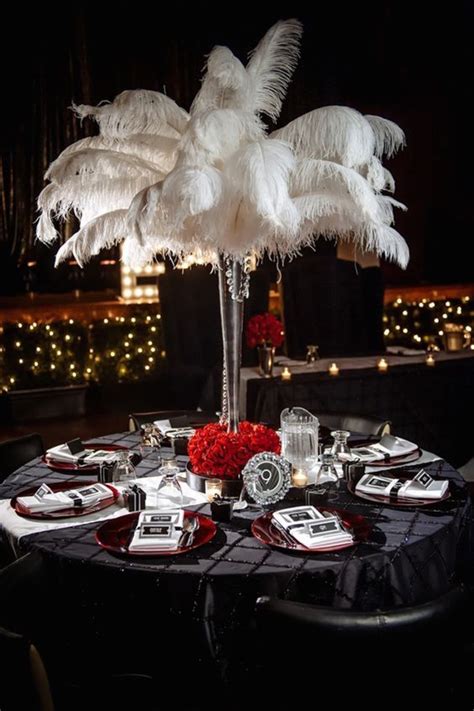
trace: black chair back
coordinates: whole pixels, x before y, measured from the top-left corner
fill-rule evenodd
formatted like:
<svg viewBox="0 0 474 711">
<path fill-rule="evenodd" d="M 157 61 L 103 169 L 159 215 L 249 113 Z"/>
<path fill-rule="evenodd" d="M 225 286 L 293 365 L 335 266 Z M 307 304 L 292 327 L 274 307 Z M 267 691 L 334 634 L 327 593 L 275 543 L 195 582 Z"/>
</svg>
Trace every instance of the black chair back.
<svg viewBox="0 0 474 711">
<path fill-rule="evenodd" d="M 39 434 L 34 433 L 0 443 L 0 482 L 4 480 L 8 475 L 32 459 L 43 455 L 45 451 L 42 439 Z"/>
<path fill-rule="evenodd" d="M 259 656 L 263 659 L 274 657 L 274 649 L 287 650 L 297 666 L 299 680 L 307 679 L 305 692 L 309 700 L 318 688 L 312 685 L 312 675 L 323 682 L 327 691 L 339 704 L 354 700 L 355 691 L 361 705 L 370 709 L 405 700 L 408 708 L 414 708 L 414 702 L 450 699 L 457 691 L 458 679 L 454 675 L 456 655 L 460 669 L 465 635 L 468 594 L 463 586 L 457 586 L 438 598 L 418 605 L 371 612 L 338 609 L 263 597 L 256 601 L 256 614 L 258 637 L 261 647 Z M 294 657 L 294 650 L 300 650 L 298 656 Z"/>
<path fill-rule="evenodd" d="M 0 706 L 3 711 L 53 711 L 54 707 L 49 685 L 49 681 L 41 657 L 36 649 L 27 638 L 0 627 L 0 660 L 1 658 Z"/>
<path fill-rule="evenodd" d="M 164 410 L 160 411 L 139 413 L 131 413 L 129 416 L 129 431 L 137 431 L 144 424 L 160 420 L 169 420 L 172 427 L 179 427 L 188 426 L 192 427 L 218 421 L 218 417 L 213 413 L 194 410 Z"/>
<path fill-rule="evenodd" d="M 391 421 L 374 417 L 341 413 L 335 413 L 315 412 L 314 414 L 318 417 L 320 424 L 331 429 L 340 429 L 363 434 L 381 436 L 384 434 L 389 434 L 391 430 Z"/>
</svg>

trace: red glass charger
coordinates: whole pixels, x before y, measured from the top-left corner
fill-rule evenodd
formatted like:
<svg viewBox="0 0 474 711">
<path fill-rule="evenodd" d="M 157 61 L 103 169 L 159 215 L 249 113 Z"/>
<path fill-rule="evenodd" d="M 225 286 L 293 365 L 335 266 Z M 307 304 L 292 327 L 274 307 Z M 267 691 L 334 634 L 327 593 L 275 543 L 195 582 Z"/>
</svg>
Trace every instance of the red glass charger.
<svg viewBox="0 0 474 711">
<path fill-rule="evenodd" d="M 354 496 L 377 503 L 397 507 L 412 507 L 433 505 L 446 500 L 451 496 L 449 488 L 441 498 L 434 499 L 432 498 L 412 498 L 392 497 L 384 495 L 373 494 L 360 491 L 356 491 L 354 482 L 347 482 L 347 488 Z M 383 472 L 380 476 L 399 479 L 403 482 L 407 481 L 410 477 L 402 476 L 394 476 L 390 473 Z"/>
<path fill-rule="evenodd" d="M 19 516 L 26 518 L 37 520 L 51 520 L 80 517 L 107 508 L 115 503 L 120 495 L 119 491 L 110 484 L 104 484 L 109 488 L 111 493 L 110 498 L 105 499 L 87 507 L 71 507 L 59 510 L 47 512 L 31 512 L 20 504 L 17 499 L 21 496 L 32 496 L 38 490 L 39 486 L 32 487 L 23 491 L 11 499 L 11 506 Z M 61 491 L 66 491 L 75 488 L 76 482 L 69 481 L 62 483 L 52 483 L 48 485 L 54 493 Z M 97 482 L 82 482 L 77 482 L 77 487 L 83 487 L 96 484 Z"/>
<path fill-rule="evenodd" d="M 73 472 L 89 474 L 98 472 L 100 468 L 100 464 L 78 465 L 78 463 L 58 461 L 46 454 L 42 456 L 42 460 L 48 467 L 54 471 L 68 473 Z M 110 451 L 128 451 L 128 448 L 123 446 L 114 444 L 92 443 L 88 443 L 84 446 L 88 449 Z"/>
<path fill-rule="evenodd" d="M 325 544 L 312 548 L 308 548 L 302 544 L 295 540 L 294 543 L 282 532 L 275 526 L 272 520 L 272 512 L 268 512 L 260 516 L 253 521 L 251 528 L 252 534 L 261 542 L 270 546 L 293 551 L 297 551 L 307 553 L 317 553 L 337 551 L 353 546 L 360 542 L 367 540 L 371 529 L 369 522 L 364 516 L 343 510 L 321 507 L 317 507 L 320 512 L 326 511 L 338 516 L 344 527 L 352 533 L 354 540 L 350 542 L 329 545 Z"/>
<path fill-rule="evenodd" d="M 184 516 L 190 518 L 198 517 L 199 527 L 195 530 L 192 544 L 183 547 L 165 550 L 161 549 L 142 551 L 129 551 L 128 547 L 139 518 L 140 512 L 130 513 L 117 518 L 111 519 L 100 526 L 95 535 L 97 543 L 108 552 L 122 556 L 137 556 L 144 557 L 171 556 L 185 553 L 206 544 L 212 540 L 217 530 L 215 523 L 208 517 L 194 511 L 184 510 Z"/>
</svg>

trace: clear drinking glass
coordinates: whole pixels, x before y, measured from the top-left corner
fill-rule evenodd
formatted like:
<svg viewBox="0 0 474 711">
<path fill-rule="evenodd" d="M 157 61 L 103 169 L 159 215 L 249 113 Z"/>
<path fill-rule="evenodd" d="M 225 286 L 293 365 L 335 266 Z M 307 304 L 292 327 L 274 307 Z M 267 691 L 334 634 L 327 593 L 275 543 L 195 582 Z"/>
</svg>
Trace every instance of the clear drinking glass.
<svg viewBox="0 0 474 711">
<path fill-rule="evenodd" d="M 170 465 L 160 467 L 157 474 L 162 476 L 156 491 L 156 504 L 157 508 L 175 508 L 183 506 L 184 502 L 182 488 L 178 476 L 180 472 L 179 467 Z"/>
<path fill-rule="evenodd" d="M 317 478 L 316 484 L 319 485 L 325 482 L 334 481 L 338 481 L 339 478 L 335 466 L 335 459 L 331 452 L 324 452 L 321 456 L 322 461 Z"/>
<path fill-rule="evenodd" d="M 281 429 L 282 455 L 292 464 L 295 469 L 301 470 L 307 473 L 318 461 L 319 419 L 305 409 L 300 407 L 284 409 L 281 414 Z"/>
<path fill-rule="evenodd" d="M 115 457 L 115 464 L 112 475 L 112 482 L 122 484 L 126 484 L 131 481 L 134 481 L 137 477 L 137 473 L 131 459 L 131 453 L 127 451 L 118 451 Z"/>
<path fill-rule="evenodd" d="M 337 459 L 341 461 L 347 461 L 351 458 L 351 454 L 350 449 L 348 443 L 348 439 L 350 435 L 350 431 L 340 430 L 331 431 L 331 435 L 334 439 L 334 443 L 331 449 L 331 454 Z"/>
<path fill-rule="evenodd" d="M 155 463 L 158 467 L 161 463 L 161 444 L 163 436 L 160 430 L 152 423 L 146 423 L 141 428 L 141 440 L 139 446 L 139 450 L 142 458 L 146 459 Z"/>
</svg>

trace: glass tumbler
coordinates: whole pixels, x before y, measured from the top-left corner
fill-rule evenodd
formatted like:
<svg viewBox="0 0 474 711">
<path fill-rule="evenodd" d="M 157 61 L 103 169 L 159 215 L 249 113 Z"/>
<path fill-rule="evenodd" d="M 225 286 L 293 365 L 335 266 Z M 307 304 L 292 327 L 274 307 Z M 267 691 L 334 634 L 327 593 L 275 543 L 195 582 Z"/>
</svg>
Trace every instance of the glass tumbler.
<svg viewBox="0 0 474 711">
<path fill-rule="evenodd" d="M 331 449 L 331 454 L 337 459 L 341 461 L 347 461 L 351 459 L 351 452 L 348 443 L 348 439 L 350 435 L 350 431 L 340 430 L 336 430 L 331 432 L 331 436 L 335 439 Z"/>
<path fill-rule="evenodd" d="M 294 469 L 307 473 L 318 462 L 319 419 L 305 409 L 300 407 L 294 407 L 283 410 L 280 417 L 281 425 L 282 455 L 293 465 Z"/>
<path fill-rule="evenodd" d="M 181 470 L 176 466 L 167 465 L 160 467 L 157 474 L 162 476 L 156 491 L 156 505 L 158 509 L 163 508 L 177 508 L 182 507 L 184 502 L 182 488 L 178 476 Z"/>
<path fill-rule="evenodd" d="M 317 477 L 317 486 L 325 482 L 333 482 L 338 481 L 339 477 L 337 471 L 335 467 L 335 459 L 331 452 L 324 452 L 321 456 L 322 463 Z"/>
<path fill-rule="evenodd" d="M 156 466 L 161 465 L 161 444 L 163 436 L 160 430 L 152 423 L 145 423 L 141 429 L 141 440 L 139 445 L 139 449 L 141 457 L 151 462 Z"/>
<path fill-rule="evenodd" d="M 137 479 L 137 473 L 131 459 L 132 456 L 130 452 L 124 451 L 118 451 L 115 458 L 115 463 L 112 475 L 112 482 L 120 484 L 126 484 Z"/>
</svg>

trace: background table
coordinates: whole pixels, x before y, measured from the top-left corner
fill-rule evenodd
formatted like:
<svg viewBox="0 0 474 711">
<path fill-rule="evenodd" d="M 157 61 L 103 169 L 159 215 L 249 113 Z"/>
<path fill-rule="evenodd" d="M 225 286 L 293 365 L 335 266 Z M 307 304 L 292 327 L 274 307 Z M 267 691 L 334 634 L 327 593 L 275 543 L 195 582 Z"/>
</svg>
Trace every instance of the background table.
<svg viewBox="0 0 474 711">
<path fill-rule="evenodd" d="M 474 399 L 474 351 L 463 351 L 449 354 L 435 353 L 436 364 L 433 368 L 425 365 L 424 356 L 384 356 L 390 365 L 387 373 L 379 373 L 375 365 L 377 357 L 323 359 L 311 365 L 291 366 L 292 381 L 281 381 L 281 368 L 275 368 L 275 377 L 268 379 L 260 378 L 255 369 L 245 368 L 241 370 L 241 415 L 252 421 L 261 421 L 274 425 L 278 423 L 281 410 L 287 407 L 298 405 L 314 412 L 368 415 L 391 420 L 394 433 L 418 444 L 429 451 L 434 451 L 458 468 L 474 455 L 472 436 L 472 403 Z M 328 376 L 327 369 L 332 360 L 336 360 L 340 370 L 339 376 Z"/>
</svg>

